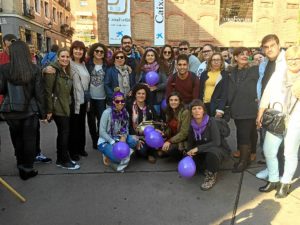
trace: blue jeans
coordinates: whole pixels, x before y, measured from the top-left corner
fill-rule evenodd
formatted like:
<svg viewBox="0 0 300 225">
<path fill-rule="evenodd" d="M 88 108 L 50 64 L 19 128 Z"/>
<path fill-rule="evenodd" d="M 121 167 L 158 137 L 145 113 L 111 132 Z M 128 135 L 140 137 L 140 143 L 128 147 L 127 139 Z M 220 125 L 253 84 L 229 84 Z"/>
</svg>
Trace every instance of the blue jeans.
<svg viewBox="0 0 300 225">
<path fill-rule="evenodd" d="M 110 161 L 114 162 L 115 163 L 120 163 L 120 160 L 115 157 L 112 152 L 113 147 L 114 146 L 108 143 L 109 142 L 105 142 L 98 145 L 98 148 L 102 154 L 103 154 L 110 159 Z M 130 135 L 128 135 L 126 141 L 130 148 L 135 148 L 137 141 Z"/>
<path fill-rule="evenodd" d="M 299 125 L 294 123 L 294 124 L 290 123 L 286 134 L 284 138 L 284 155 L 285 159 L 283 177 L 282 175 L 281 182 L 286 184 L 291 182 L 296 170 L 298 163 L 298 153 L 300 141 L 300 130 L 297 126 Z M 276 136 L 266 131 L 266 134 L 264 144 L 264 152 L 269 173 L 269 182 L 275 182 L 279 181 L 279 177 L 278 160 L 277 155 L 280 145 L 283 140 L 283 137 Z"/>
</svg>

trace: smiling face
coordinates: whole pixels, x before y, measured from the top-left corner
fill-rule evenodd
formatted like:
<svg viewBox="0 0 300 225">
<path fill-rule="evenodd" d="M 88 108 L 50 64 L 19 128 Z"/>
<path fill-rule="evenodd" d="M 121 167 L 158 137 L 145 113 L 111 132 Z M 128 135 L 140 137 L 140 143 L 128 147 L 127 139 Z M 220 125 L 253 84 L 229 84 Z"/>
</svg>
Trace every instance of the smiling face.
<svg viewBox="0 0 300 225">
<path fill-rule="evenodd" d="M 146 91 L 145 89 L 141 89 L 137 91 L 135 97 L 136 101 L 140 103 L 144 103 L 146 99 Z"/>
<path fill-rule="evenodd" d="M 116 66 L 123 66 L 125 63 L 125 55 L 122 53 L 118 53 L 115 57 L 115 62 L 114 62 Z"/>
<path fill-rule="evenodd" d="M 115 107 L 115 108 L 117 111 L 121 111 L 124 107 L 125 103 L 124 97 L 120 95 L 121 96 L 116 96 L 113 101 L 113 103 Z"/>
<path fill-rule="evenodd" d="M 177 68 L 179 75 L 184 75 L 188 72 L 189 66 L 188 62 L 185 60 L 179 60 L 177 63 Z"/>
<path fill-rule="evenodd" d="M 77 47 L 73 49 L 73 56 L 75 61 L 80 61 L 80 60 L 83 56 L 84 50 L 82 48 L 78 47 Z"/>
<path fill-rule="evenodd" d="M 129 38 L 124 38 L 122 41 L 121 46 L 123 51 L 127 53 L 129 53 L 131 51 L 133 44 L 131 39 Z"/>
<path fill-rule="evenodd" d="M 286 61 L 287 63 L 288 69 L 291 73 L 298 74 L 300 71 L 300 47 L 293 46 L 288 49 L 287 49 L 285 57 L 286 57 Z"/>
<path fill-rule="evenodd" d="M 171 58 L 171 54 L 172 52 L 170 47 L 165 47 L 163 51 L 163 57 L 165 60 L 169 60 Z"/>
<path fill-rule="evenodd" d="M 205 112 L 203 107 L 201 106 L 193 106 L 192 109 L 192 117 L 197 120 L 201 120 L 204 116 L 204 114 Z"/>
<path fill-rule="evenodd" d="M 177 109 L 178 108 L 180 104 L 180 100 L 178 96 L 170 96 L 169 100 L 169 104 L 172 109 Z"/>
<path fill-rule="evenodd" d="M 70 62 L 70 53 L 67 51 L 61 51 L 58 56 L 57 60 L 60 65 L 60 66 L 64 68 L 68 66 Z"/>
<path fill-rule="evenodd" d="M 213 52 L 212 48 L 209 46 L 207 45 L 203 47 L 202 52 L 203 57 L 205 61 L 208 61 L 211 56 L 212 56 Z"/>
<path fill-rule="evenodd" d="M 104 57 L 104 49 L 100 46 L 98 46 L 94 51 L 93 55 L 95 59 L 103 59 Z"/>
<path fill-rule="evenodd" d="M 156 60 L 155 55 L 156 54 L 152 51 L 149 51 L 146 53 L 145 60 L 147 64 L 151 64 Z"/>
<path fill-rule="evenodd" d="M 222 60 L 220 55 L 213 55 L 211 61 L 211 67 L 212 71 L 216 71 L 221 70 Z"/>
<path fill-rule="evenodd" d="M 239 67 L 243 67 L 247 65 L 248 63 L 249 52 L 248 51 L 244 51 L 238 54 L 238 55 L 234 57 Z"/>
</svg>

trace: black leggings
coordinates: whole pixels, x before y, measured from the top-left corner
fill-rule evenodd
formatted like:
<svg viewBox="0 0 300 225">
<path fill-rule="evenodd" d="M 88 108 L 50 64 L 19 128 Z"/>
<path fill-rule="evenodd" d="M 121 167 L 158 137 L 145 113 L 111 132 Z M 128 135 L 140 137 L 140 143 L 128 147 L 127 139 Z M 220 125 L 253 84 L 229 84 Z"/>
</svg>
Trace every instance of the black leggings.
<svg viewBox="0 0 300 225">
<path fill-rule="evenodd" d="M 200 167 L 200 168 L 204 168 L 203 167 L 207 170 L 214 173 L 219 171 L 220 166 L 221 162 L 217 156 L 213 153 L 207 152 L 203 153 L 201 153 L 193 157 L 196 163 L 196 165 Z"/>
<path fill-rule="evenodd" d="M 240 145 L 250 145 L 251 147 L 251 153 L 256 153 L 256 149 L 257 141 L 258 137 L 256 127 L 256 119 L 236 119 L 234 120 L 236 127 L 237 140 L 237 144 L 238 150 Z"/>
</svg>

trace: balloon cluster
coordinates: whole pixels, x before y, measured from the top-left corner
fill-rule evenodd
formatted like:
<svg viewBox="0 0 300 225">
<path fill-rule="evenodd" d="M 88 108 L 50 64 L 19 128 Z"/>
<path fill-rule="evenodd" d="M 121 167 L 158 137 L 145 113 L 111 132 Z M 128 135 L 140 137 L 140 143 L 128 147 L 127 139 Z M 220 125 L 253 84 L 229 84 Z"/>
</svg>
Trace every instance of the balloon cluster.
<svg viewBox="0 0 300 225">
<path fill-rule="evenodd" d="M 164 142 L 164 140 L 160 132 L 156 131 L 153 126 L 146 126 L 144 130 L 145 142 L 146 140 L 147 145 L 153 148 L 157 149 L 163 146 Z"/>
<path fill-rule="evenodd" d="M 181 160 L 178 165 L 178 171 L 181 176 L 185 178 L 190 178 L 195 175 L 196 170 L 196 166 L 194 161 L 192 157 L 191 156 L 187 156 Z"/>
</svg>

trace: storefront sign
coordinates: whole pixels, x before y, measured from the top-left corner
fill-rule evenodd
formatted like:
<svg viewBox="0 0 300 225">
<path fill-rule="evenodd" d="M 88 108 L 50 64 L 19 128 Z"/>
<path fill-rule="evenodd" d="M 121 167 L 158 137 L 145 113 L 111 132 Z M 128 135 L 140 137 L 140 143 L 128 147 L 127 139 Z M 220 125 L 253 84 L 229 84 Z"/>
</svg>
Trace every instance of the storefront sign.
<svg viewBox="0 0 300 225">
<path fill-rule="evenodd" d="M 121 38 L 125 35 L 127 35 L 131 36 L 131 28 L 130 7 L 130 0 L 121 0 L 123 1 L 115 0 L 107 0 L 108 10 L 108 22 L 109 40 L 109 44 L 118 44 L 118 46 L 121 42 Z"/>
<path fill-rule="evenodd" d="M 154 0 L 154 45 L 157 46 L 161 46 L 165 44 L 165 1 L 163 0 Z"/>
</svg>

